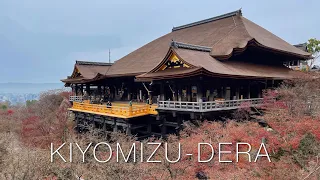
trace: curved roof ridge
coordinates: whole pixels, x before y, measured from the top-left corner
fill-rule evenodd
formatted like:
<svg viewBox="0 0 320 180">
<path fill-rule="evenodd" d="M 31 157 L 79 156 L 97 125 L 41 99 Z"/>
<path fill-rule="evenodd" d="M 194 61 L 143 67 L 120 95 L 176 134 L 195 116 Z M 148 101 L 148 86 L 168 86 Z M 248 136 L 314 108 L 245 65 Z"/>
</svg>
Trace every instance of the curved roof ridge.
<svg viewBox="0 0 320 180">
<path fill-rule="evenodd" d="M 178 48 L 182 48 L 186 49 L 195 50 L 201 51 L 210 52 L 212 48 L 210 47 L 197 45 L 185 43 L 180 42 L 172 41 L 171 46 Z"/>
<path fill-rule="evenodd" d="M 239 10 L 231 12 L 217 16 L 210 18 L 202 20 L 187 24 L 176 27 L 173 27 L 172 31 L 175 31 L 191 27 L 207 23 L 218 20 L 234 16 L 238 15 L 242 15 L 241 9 L 239 9 Z"/>
<path fill-rule="evenodd" d="M 89 65 L 104 66 L 111 66 L 114 64 L 112 63 L 100 62 L 86 61 L 82 61 L 76 60 L 76 65 Z"/>
</svg>

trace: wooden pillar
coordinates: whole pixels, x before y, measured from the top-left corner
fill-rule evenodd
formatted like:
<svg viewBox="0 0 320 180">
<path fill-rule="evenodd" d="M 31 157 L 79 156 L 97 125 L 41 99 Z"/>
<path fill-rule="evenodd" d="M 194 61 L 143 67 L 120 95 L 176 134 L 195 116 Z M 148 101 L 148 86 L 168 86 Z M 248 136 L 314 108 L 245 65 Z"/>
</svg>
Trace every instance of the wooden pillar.
<svg viewBox="0 0 320 180">
<path fill-rule="evenodd" d="M 161 134 L 163 138 L 166 134 L 166 124 L 165 126 L 166 122 L 166 118 L 164 118 L 166 117 L 162 118 Z"/>
<path fill-rule="evenodd" d="M 250 83 L 248 86 L 248 91 L 247 94 L 248 92 L 247 97 L 249 100 L 251 98 L 250 87 Z"/>
<path fill-rule="evenodd" d="M 90 90 L 90 84 L 86 84 L 86 91 L 88 96 L 90 96 L 91 95 Z"/>
<path fill-rule="evenodd" d="M 127 88 L 127 100 L 130 101 L 132 97 L 131 96 L 131 90 L 132 88 L 130 83 Z"/>
<path fill-rule="evenodd" d="M 198 82 L 197 85 L 197 102 L 201 101 L 199 100 L 202 99 L 203 95 L 203 88 L 201 82 Z"/>
<path fill-rule="evenodd" d="M 262 96 L 262 88 L 259 86 L 261 86 L 260 83 L 257 87 L 258 91 L 258 98 L 261 98 Z"/>
<path fill-rule="evenodd" d="M 181 125 L 182 127 L 182 123 L 183 119 L 182 121 L 182 115 L 181 114 L 177 116 L 177 123 L 176 130 L 178 137 L 180 135 Z"/>
<path fill-rule="evenodd" d="M 209 101 L 213 101 L 214 100 L 214 96 L 215 90 L 214 88 L 210 88 L 210 92 Z"/>
<path fill-rule="evenodd" d="M 117 121 L 115 117 L 114 120 L 113 132 L 117 132 L 118 131 L 117 126 L 117 122 L 116 124 Z"/>
<path fill-rule="evenodd" d="M 84 94 L 83 89 L 83 85 L 82 83 L 80 87 L 81 95 L 82 97 Z"/>
<path fill-rule="evenodd" d="M 171 85 L 172 91 L 173 91 L 172 94 L 172 99 L 173 101 L 177 101 L 177 94 L 178 96 L 177 90 L 175 85 Z"/>
<path fill-rule="evenodd" d="M 139 87 L 137 90 L 137 94 L 138 98 L 136 98 L 140 101 L 138 102 L 142 102 L 143 96 L 142 91 Z"/>
<path fill-rule="evenodd" d="M 102 95 L 101 90 L 101 85 L 99 83 L 98 88 L 98 95 L 101 96 Z"/>
<path fill-rule="evenodd" d="M 239 95 L 240 91 L 239 93 L 239 87 L 236 87 L 236 95 L 235 95 L 237 100 L 238 98 L 239 100 Z"/>
<path fill-rule="evenodd" d="M 148 121 L 147 124 L 147 134 L 150 135 L 151 135 L 152 131 L 152 125 L 150 121 Z"/>
<path fill-rule="evenodd" d="M 152 85 L 149 85 L 148 91 L 149 89 L 148 93 L 149 103 L 147 104 L 152 104 L 153 103 L 152 100 Z"/>
<path fill-rule="evenodd" d="M 79 117 L 77 112 L 73 113 L 75 114 L 76 128 L 79 132 Z"/>
<path fill-rule="evenodd" d="M 227 100 L 227 95 L 226 90 L 227 90 L 225 86 L 223 86 L 222 89 L 223 99 Z"/>
<path fill-rule="evenodd" d="M 127 135 L 131 135 L 131 124 L 129 123 L 127 123 L 126 132 Z"/>
<path fill-rule="evenodd" d="M 268 80 L 266 78 L 265 83 L 265 89 L 269 88 L 268 87 Z"/>
<path fill-rule="evenodd" d="M 161 81 L 160 84 L 161 82 L 160 87 L 160 100 L 162 101 L 166 100 L 165 97 L 166 99 L 164 91 L 164 82 Z"/>
<path fill-rule="evenodd" d="M 104 133 L 105 131 L 106 133 L 106 124 L 107 126 L 106 120 L 107 119 L 103 118 L 103 128 L 102 128 Z"/>
<path fill-rule="evenodd" d="M 74 84 L 75 88 L 75 96 L 78 96 L 78 89 L 79 89 L 77 84 Z"/>
<path fill-rule="evenodd" d="M 187 101 L 190 102 L 191 102 L 191 92 L 192 90 L 190 85 L 187 85 Z"/>
<path fill-rule="evenodd" d="M 97 125 L 95 121 L 95 115 L 92 114 L 91 116 L 91 120 L 93 124 L 93 128 L 97 128 Z"/>
<path fill-rule="evenodd" d="M 178 101 L 182 101 L 182 90 L 180 82 L 178 85 L 177 93 L 176 93 L 178 98 L 177 99 Z"/>
</svg>

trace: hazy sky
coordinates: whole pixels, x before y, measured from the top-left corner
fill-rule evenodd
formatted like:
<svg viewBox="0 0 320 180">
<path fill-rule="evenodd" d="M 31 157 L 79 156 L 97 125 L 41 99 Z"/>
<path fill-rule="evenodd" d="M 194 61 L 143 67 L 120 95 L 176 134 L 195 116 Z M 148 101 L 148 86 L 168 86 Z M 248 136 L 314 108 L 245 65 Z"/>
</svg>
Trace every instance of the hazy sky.
<svg viewBox="0 0 320 180">
<path fill-rule="evenodd" d="M 267 29 L 292 44 L 301 43 L 313 37 L 320 39 L 320 27 L 318 10 L 320 6 L 320 0 L 301 1 L 293 0 L 244 1 L 212 0 L 201 1 L 197 0 L 125 0 L 49 0 L 27 0 L 23 1 L 7 0 L 0 0 L 0 82 L 58 82 L 71 73 L 75 60 L 108 61 L 108 51 L 110 47 L 112 61 L 118 59 L 148 42 L 171 31 L 172 27 L 212 17 L 242 8 L 243 16 Z"/>
</svg>

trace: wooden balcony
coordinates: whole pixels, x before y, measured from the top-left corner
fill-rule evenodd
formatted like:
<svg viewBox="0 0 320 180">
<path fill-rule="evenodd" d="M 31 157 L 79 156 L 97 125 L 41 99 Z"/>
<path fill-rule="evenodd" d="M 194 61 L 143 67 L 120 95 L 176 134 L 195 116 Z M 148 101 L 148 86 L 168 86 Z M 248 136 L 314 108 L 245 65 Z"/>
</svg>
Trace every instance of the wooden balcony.
<svg viewBox="0 0 320 180">
<path fill-rule="evenodd" d="M 115 103 L 111 106 L 102 105 L 98 104 L 94 104 L 78 102 L 74 101 L 73 104 L 72 108 L 68 109 L 74 111 L 87 113 L 101 115 L 105 116 L 121 118 L 125 119 L 142 116 L 149 115 L 157 115 L 158 113 L 156 110 L 157 106 L 155 105 L 139 104 L 134 104 L 130 107 L 128 103 Z"/>
<path fill-rule="evenodd" d="M 263 105 L 266 101 L 265 99 L 261 98 L 253 98 L 255 99 L 250 99 L 230 100 L 220 101 L 200 102 L 193 102 L 173 101 L 159 101 L 158 104 L 158 110 L 181 111 L 200 112 L 208 112 L 215 111 L 228 110 L 237 109 L 241 107 L 255 107 Z"/>
</svg>

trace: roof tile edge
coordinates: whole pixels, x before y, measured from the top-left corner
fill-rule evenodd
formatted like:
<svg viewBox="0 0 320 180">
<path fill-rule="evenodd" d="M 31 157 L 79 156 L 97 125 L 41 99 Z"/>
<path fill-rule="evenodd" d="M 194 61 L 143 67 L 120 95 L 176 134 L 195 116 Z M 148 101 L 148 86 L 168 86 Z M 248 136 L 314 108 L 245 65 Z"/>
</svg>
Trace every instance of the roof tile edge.
<svg viewBox="0 0 320 180">
<path fill-rule="evenodd" d="M 82 61 L 76 60 L 76 64 L 79 65 L 91 65 L 106 66 L 112 66 L 113 64 L 114 63 L 99 62 L 86 61 Z"/>
<path fill-rule="evenodd" d="M 172 41 L 171 44 L 172 47 L 179 48 L 194 50 L 208 52 L 210 52 L 212 48 L 210 47 L 196 45 L 183 43 L 181 42 Z"/>
<path fill-rule="evenodd" d="M 207 23 L 218 20 L 230 17 L 235 16 L 239 14 L 240 15 L 242 15 L 242 12 L 240 8 L 239 10 L 224 14 L 210 18 L 206 19 L 191 23 L 176 27 L 173 27 L 172 31 L 175 31 L 191 27 Z"/>
</svg>

